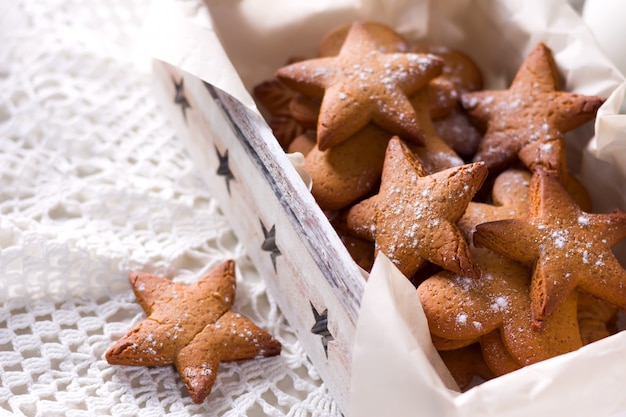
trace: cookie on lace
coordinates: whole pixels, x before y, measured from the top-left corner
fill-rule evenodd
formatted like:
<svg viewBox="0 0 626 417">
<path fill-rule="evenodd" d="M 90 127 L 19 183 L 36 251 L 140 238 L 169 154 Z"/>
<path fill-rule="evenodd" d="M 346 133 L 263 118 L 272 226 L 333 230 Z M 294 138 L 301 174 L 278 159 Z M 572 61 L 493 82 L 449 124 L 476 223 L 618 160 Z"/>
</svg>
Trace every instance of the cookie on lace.
<svg viewBox="0 0 626 417">
<path fill-rule="evenodd" d="M 532 176 L 529 198 L 529 211 L 526 217 L 477 224 L 473 239 L 476 246 L 488 248 L 510 258 L 528 265 L 533 270 L 531 286 L 532 320 L 539 328 L 577 288 L 621 308 L 626 308 L 626 272 L 612 252 L 612 247 L 626 237 L 626 212 L 619 210 L 605 214 L 588 213 L 581 210 L 560 183 L 555 173 L 538 170 Z"/>
<path fill-rule="evenodd" d="M 484 137 L 473 160 L 485 161 L 490 171 L 497 171 L 503 169 L 518 158 L 533 171 L 537 166 L 550 170 L 557 170 L 560 158 L 557 141 L 562 138 L 564 133 L 577 127 L 594 118 L 599 107 L 604 102 L 603 98 L 560 91 L 557 69 L 551 51 L 544 43 L 539 43 L 531 52 L 521 66 L 508 90 L 488 90 L 465 93 L 462 97 L 462 105 L 477 122 L 485 129 Z"/>
<path fill-rule="evenodd" d="M 395 137 L 388 143 L 381 180 L 381 185 L 377 195 L 354 206 L 352 210 L 360 213 L 360 218 L 352 218 L 353 225 L 370 230 L 375 238 L 376 250 L 384 252 L 406 277 L 411 277 L 427 260 L 453 272 L 477 278 L 481 275 L 469 251 L 468 243 L 455 225 L 488 173 L 483 163 L 470 164 L 452 168 L 429 175 L 424 170 L 419 161 L 407 146 L 399 138 Z M 367 210 L 358 210 L 361 203 Z"/>
<path fill-rule="evenodd" d="M 371 122 L 410 141 L 421 144 L 423 133 L 416 120 L 415 114 L 408 97 L 427 85 L 429 81 L 440 73 L 443 65 L 442 60 L 430 54 L 393 53 L 381 53 L 377 41 L 363 23 L 353 23 L 337 56 L 310 59 L 277 69 L 276 76 L 283 82 L 295 90 L 312 97 L 322 98 L 319 120 L 317 126 L 317 139 L 320 150 L 325 150 L 345 140 Z"/>
<path fill-rule="evenodd" d="M 130 272 L 129 279 L 138 301 L 148 317 L 109 348 L 105 355 L 107 362 L 116 365 L 141 366 L 164 366 L 175 365 L 184 384 L 195 403 L 201 403 L 209 395 L 216 378 L 220 362 L 235 361 L 279 355 L 282 345 L 270 335 L 247 318 L 231 311 L 235 295 L 235 278 L 234 261 L 230 260 L 223 263 L 192 285 L 186 285 L 144 272 Z"/>
</svg>

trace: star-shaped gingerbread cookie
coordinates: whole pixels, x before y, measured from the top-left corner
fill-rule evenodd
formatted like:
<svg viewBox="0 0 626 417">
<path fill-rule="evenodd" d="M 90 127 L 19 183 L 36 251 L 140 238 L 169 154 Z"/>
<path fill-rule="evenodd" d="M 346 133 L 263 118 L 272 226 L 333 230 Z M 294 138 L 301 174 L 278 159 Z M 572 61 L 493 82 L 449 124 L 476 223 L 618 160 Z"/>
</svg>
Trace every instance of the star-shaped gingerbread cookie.
<svg viewBox="0 0 626 417">
<path fill-rule="evenodd" d="M 136 366 L 162 366 L 175 365 L 183 382 L 195 403 L 201 403 L 209 395 L 216 378 L 220 362 L 234 361 L 278 355 L 281 350 L 281 344 L 247 318 L 231 311 L 235 295 L 235 276 L 234 261 L 230 260 L 223 263 L 194 284 L 186 285 L 144 272 L 130 272 L 129 279 L 136 297 L 148 317 L 108 349 L 105 356 L 109 364 Z"/>
<path fill-rule="evenodd" d="M 443 63 L 441 59 L 433 55 L 401 52 L 391 53 L 381 52 L 376 40 L 369 34 L 367 26 L 358 22 L 352 24 L 338 55 L 306 60 L 280 68 L 276 74 L 280 80 L 295 90 L 312 97 L 322 98 L 317 130 L 318 146 L 320 150 L 325 150 L 343 141 L 371 122 L 407 140 L 421 144 L 423 133 L 416 119 L 415 114 L 408 97 L 427 85 L 429 81 L 441 72 Z"/>
<path fill-rule="evenodd" d="M 577 319 L 577 292 L 569 294 L 567 298 L 545 322 L 544 328 L 538 332 L 531 319 L 530 277 L 532 273 L 528 267 L 486 248 L 480 248 L 470 244 L 470 249 L 482 272 L 481 279 L 476 280 L 446 271 L 440 272 L 428 278 L 418 286 L 417 291 L 424 309 L 434 341 L 444 346 L 462 345 L 464 341 L 480 341 L 486 362 L 497 375 L 564 353 L 575 350 L 582 346 Z M 520 214 L 524 209 L 514 199 L 517 193 L 523 202 L 528 191 L 528 175 L 524 171 L 510 170 L 499 175 L 494 186 L 494 200 L 498 205 L 472 203 L 458 224 L 463 233 L 468 235 L 486 219 L 506 219 Z M 498 340 L 489 339 L 495 335 Z"/>
<path fill-rule="evenodd" d="M 352 208 L 360 215 L 360 219 L 351 219 L 351 224 L 360 223 L 362 227 L 372 231 L 375 241 L 377 251 L 383 251 L 405 276 L 410 277 L 427 261 L 431 262 L 453 272 L 476 278 L 480 277 L 480 272 L 471 256 L 467 242 L 456 225 L 471 200 L 487 176 L 487 170 L 482 162 L 450 168 L 430 175 L 426 174 L 419 161 L 408 147 L 397 137 L 393 137 L 389 142 L 384 162 L 380 188 L 378 194 Z"/>
<path fill-rule="evenodd" d="M 533 174 L 530 187 L 528 216 L 513 219 L 477 224 L 473 238 L 475 246 L 488 248 L 508 257 L 531 266 L 533 270 L 531 286 L 532 319 L 536 327 L 542 328 L 543 321 L 554 312 L 577 287 L 590 294 L 622 308 L 626 308 L 626 272 L 610 249 L 626 236 L 626 213 L 618 210 L 605 214 L 593 214 L 582 211 L 562 186 L 554 173 L 539 170 Z"/>
<path fill-rule="evenodd" d="M 560 91 L 557 69 L 550 49 L 544 43 L 539 43 L 527 57 L 521 66 L 508 90 L 489 90 L 466 93 L 462 95 L 462 105 L 486 130 L 484 136 L 474 159 L 485 161 L 490 171 L 500 170 L 518 158 L 533 171 L 536 165 L 549 170 L 559 170 L 563 133 L 575 128 L 592 119 L 603 102 L 603 98 Z"/>
</svg>

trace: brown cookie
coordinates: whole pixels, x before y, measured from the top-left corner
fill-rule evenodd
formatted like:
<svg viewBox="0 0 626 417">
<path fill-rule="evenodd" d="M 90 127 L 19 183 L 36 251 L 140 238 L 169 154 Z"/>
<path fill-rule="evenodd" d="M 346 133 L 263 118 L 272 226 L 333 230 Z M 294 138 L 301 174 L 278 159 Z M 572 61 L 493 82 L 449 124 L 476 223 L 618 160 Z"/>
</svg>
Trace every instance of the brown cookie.
<svg viewBox="0 0 626 417">
<path fill-rule="evenodd" d="M 546 322 L 541 332 L 536 330 L 531 319 L 530 269 L 523 265 L 487 249 L 470 245 L 473 256 L 482 272 L 481 279 L 475 280 L 445 271 L 437 274 L 424 281 L 417 290 L 429 323 L 431 333 L 440 338 L 464 341 L 479 339 L 484 351 L 485 360 L 496 374 L 500 375 L 513 369 L 577 349 L 582 346 L 577 319 L 577 294 L 572 294 L 560 308 Z M 526 203 L 530 197 L 530 174 L 525 170 L 508 170 L 499 175 L 493 186 L 493 204 L 471 203 L 457 224 L 467 237 L 485 221 L 514 218 L 526 212 Z M 494 331 L 503 342 L 492 339 Z"/>
<path fill-rule="evenodd" d="M 299 95 L 277 79 L 262 82 L 255 86 L 253 90 L 253 95 L 267 113 L 266 118 L 271 129 L 283 149 L 287 149 L 295 137 L 303 133 L 304 129 L 291 115 L 290 106 L 291 101 Z"/>
<path fill-rule="evenodd" d="M 253 88 L 253 94 L 255 98 L 268 113 L 275 116 L 290 116 L 289 105 L 290 101 L 298 94 L 279 80 L 271 79 L 260 83 Z"/>
<path fill-rule="evenodd" d="M 430 80 L 439 74 L 443 65 L 442 61 L 434 56 L 425 54 L 385 53 L 380 52 L 378 44 L 362 23 L 353 23 L 337 56 L 312 59 L 290 65 L 279 69 L 276 74 L 279 79 L 290 87 L 308 96 L 322 99 L 320 114 L 317 127 L 319 150 L 325 150 L 340 143 L 364 127 L 371 122 L 408 140 L 421 143 L 423 134 L 416 120 L 415 113 L 407 98 L 427 85 Z"/>
<path fill-rule="evenodd" d="M 326 210 L 340 210 L 370 194 L 378 186 L 383 166 L 384 157 L 388 142 L 392 135 L 374 125 L 370 124 L 339 144 L 322 152 L 317 145 L 308 153 L 305 159 L 305 168 L 312 178 L 312 193 L 320 207 Z"/>
<path fill-rule="evenodd" d="M 470 340 L 483 337 L 496 330 L 500 330 L 505 347 L 515 361 L 521 365 L 527 365 L 575 350 L 582 346 L 577 319 L 577 294 L 573 293 L 545 322 L 542 331 L 537 331 L 532 324 L 529 285 L 530 271 L 523 266 L 505 258 L 486 251 L 472 252 L 482 271 L 481 279 L 473 279 L 444 271 L 425 280 L 417 289 L 432 334 L 445 339 L 460 340 Z"/>
<path fill-rule="evenodd" d="M 465 339 L 448 339 L 431 334 L 431 339 L 434 347 L 440 352 L 446 351 L 457 350 L 468 346 L 477 343 L 481 338 Z"/>
<path fill-rule="evenodd" d="M 475 153 L 482 139 L 482 134 L 471 122 L 465 111 L 459 107 L 455 107 L 445 116 L 433 120 L 433 124 L 436 131 L 443 141 L 449 145 L 459 156 L 467 160 L 471 160 Z"/>
<path fill-rule="evenodd" d="M 543 144 L 540 142 L 534 142 L 523 148 L 518 155 L 527 167 L 533 171 L 541 169 L 541 170 L 554 172 L 563 186 L 581 208 L 585 211 L 591 211 L 592 207 L 591 199 L 587 190 L 577 178 L 569 171 L 567 161 L 566 143 L 564 137 L 556 137 L 548 144 Z M 551 161 L 549 169 L 544 168 L 547 160 Z"/>
<path fill-rule="evenodd" d="M 283 150 L 288 149 L 291 145 L 295 138 L 301 135 L 304 131 L 301 125 L 296 122 L 291 116 L 271 116 L 268 122 L 268 124 L 277 140 Z"/>
<path fill-rule="evenodd" d="M 462 105 L 477 122 L 485 129 L 484 137 L 475 156 L 474 161 L 485 161 L 490 171 L 502 170 L 518 158 L 533 171 L 537 167 L 550 170 L 559 170 L 562 134 L 594 118 L 597 110 L 604 101 L 602 98 L 559 91 L 558 75 L 551 50 L 541 42 L 532 51 L 521 66 L 508 90 L 470 92 L 462 95 Z"/>
<path fill-rule="evenodd" d="M 374 195 L 350 207 L 341 214 L 340 227 L 360 238 L 374 242 L 376 235 L 375 229 L 376 227 L 375 218 L 371 216 L 376 210 L 375 200 L 377 196 Z M 419 174 L 422 176 L 426 175 L 425 171 L 423 171 Z"/>
<path fill-rule="evenodd" d="M 480 338 L 480 342 L 479 343 L 483 359 L 485 362 L 487 367 L 492 371 L 495 376 L 500 376 L 522 368 L 522 365 L 516 361 L 506 347 L 499 330 L 495 330 Z"/>
<path fill-rule="evenodd" d="M 404 38 L 396 32 L 387 26 L 376 22 L 363 22 L 361 23 L 372 39 L 376 42 L 378 51 L 383 53 L 406 52 L 408 47 Z M 352 24 L 345 24 L 336 27 L 327 33 L 322 39 L 318 47 L 318 57 L 328 57 L 335 56 L 339 54 L 350 30 Z"/>
<path fill-rule="evenodd" d="M 411 100 L 418 121 L 424 133 L 422 146 L 418 146 L 411 144 L 407 144 L 418 157 L 423 164 L 428 173 L 432 173 L 453 167 L 463 165 L 464 161 L 438 134 L 432 121 L 429 110 L 430 106 L 430 99 L 427 91 L 424 90 L 414 95 Z"/>
<path fill-rule="evenodd" d="M 442 359 L 455 380 L 461 391 L 467 390 L 476 377 L 482 380 L 489 380 L 495 376 L 483 358 L 481 350 L 479 345 L 475 343 L 459 349 L 439 352 Z"/>
<path fill-rule="evenodd" d="M 430 100 L 430 114 L 433 119 L 444 117 L 450 114 L 458 105 L 462 94 L 468 92 L 480 90 L 483 84 L 482 73 L 478 66 L 470 57 L 458 50 L 439 45 L 435 45 L 421 42 L 414 44 L 409 47 L 409 52 L 424 53 L 430 53 L 442 59 L 444 64 L 440 75 L 431 80 L 427 88 Z"/>
<path fill-rule="evenodd" d="M 529 209 L 527 217 L 483 223 L 477 226 L 473 239 L 476 246 L 485 247 L 532 267 L 533 271 L 531 290 L 533 323 L 541 328 L 546 319 L 578 288 L 621 308 L 626 308 L 626 272 L 610 249 L 626 236 L 626 213 L 618 210 L 608 214 L 593 214 L 582 211 L 562 186 L 555 174 L 538 170 L 533 174 L 529 197 Z"/>
<path fill-rule="evenodd" d="M 583 344 L 587 344 L 609 336 L 613 333 L 613 329 L 617 320 L 618 309 L 604 301 L 591 296 L 583 292 L 579 293 L 578 317 L 579 325 Z"/>
<path fill-rule="evenodd" d="M 110 347 L 105 356 L 108 363 L 116 365 L 141 366 L 164 366 L 175 365 L 183 382 L 195 403 L 201 403 L 209 394 L 215 381 L 220 361 L 236 361 L 278 355 L 282 345 L 268 333 L 243 316 L 231 311 L 235 295 L 235 273 L 233 261 L 226 261 L 193 285 L 186 285 L 143 272 L 130 272 L 129 278 L 137 300 L 148 316 L 145 320 Z"/>
<path fill-rule="evenodd" d="M 474 202 L 470 202 L 462 217 L 458 221 L 458 227 L 464 234 L 472 247 L 472 238 L 476 225 L 487 222 L 492 221 L 515 218 L 525 215 L 527 209 L 530 184 L 532 174 L 525 169 L 508 169 L 497 176 L 492 187 L 491 200 L 491 204 Z"/>
<path fill-rule="evenodd" d="M 370 271 L 374 262 L 374 251 L 375 251 L 373 242 L 355 236 L 340 229 L 336 230 L 342 242 L 347 249 L 355 263 L 366 271 Z"/>
<path fill-rule="evenodd" d="M 319 99 L 306 96 L 301 94 L 296 94 L 288 104 L 288 109 L 291 116 L 304 130 L 314 130 L 317 128 L 317 124 L 321 103 Z"/>
<path fill-rule="evenodd" d="M 294 138 L 289 145 L 286 150 L 289 153 L 299 152 L 306 156 L 316 145 L 316 133 L 310 130 L 302 133 Z"/>
<path fill-rule="evenodd" d="M 458 94 L 456 99 L 460 99 L 460 94 L 467 92 L 476 91 L 483 88 L 483 80 L 482 71 L 474 60 L 468 55 L 457 49 L 451 48 L 446 46 L 420 42 L 409 46 L 409 51 L 419 53 L 428 53 L 433 54 L 439 57 L 443 60 L 444 64 L 441 75 L 436 78 L 448 80 L 454 86 L 455 90 Z"/>
<path fill-rule="evenodd" d="M 384 162 L 379 193 L 365 204 L 375 210 L 363 214 L 362 227 L 373 227 L 377 251 L 383 251 L 405 276 L 411 277 L 427 260 L 453 272 L 479 278 L 480 273 L 469 251 L 468 244 L 456 225 L 476 191 L 482 184 L 487 174 L 484 166 L 480 163 L 451 168 L 427 176 L 419 161 L 407 146 L 399 138 L 395 137 L 389 141 Z"/>
</svg>

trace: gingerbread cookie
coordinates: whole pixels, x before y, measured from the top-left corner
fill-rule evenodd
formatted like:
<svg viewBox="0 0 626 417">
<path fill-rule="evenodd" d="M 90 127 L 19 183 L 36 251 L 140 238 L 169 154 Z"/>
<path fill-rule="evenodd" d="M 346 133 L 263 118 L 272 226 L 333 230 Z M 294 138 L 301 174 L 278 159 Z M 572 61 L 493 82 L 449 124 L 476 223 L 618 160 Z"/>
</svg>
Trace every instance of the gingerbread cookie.
<svg viewBox="0 0 626 417">
<path fill-rule="evenodd" d="M 429 175 L 423 175 L 424 171 L 419 161 L 407 146 L 399 138 L 395 137 L 390 140 L 387 149 L 383 169 L 379 193 L 374 197 L 373 212 L 365 213 L 361 221 L 363 227 L 371 227 L 372 219 L 377 251 L 383 251 L 406 277 L 411 277 L 427 260 L 451 271 L 478 278 L 480 273 L 469 251 L 468 244 L 456 225 L 476 191 L 482 184 L 487 174 L 484 164 L 479 163 L 452 168 Z"/>
<path fill-rule="evenodd" d="M 499 375 L 529 364 L 577 349 L 582 346 L 577 317 L 577 293 L 570 295 L 565 302 L 546 322 L 542 331 L 537 331 L 531 319 L 530 269 L 523 265 L 487 249 L 470 245 L 470 250 L 482 273 L 480 280 L 475 280 L 444 271 L 434 275 L 420 284 L 417 291 L 424 308 L 431 332 L 435 337 L 463 342 L 479 339 L 487 363 L 494 372 Z M 471 203 L 458 223 L 465 236 L 470 236 L 486 221 L 514 218 L 526 212 L 527 202 L 530 198 L 530 173 L 525 170 L 507 170 L 499 175 L 493 186 L 493 204 Z"/>
<path fill-rule="evenodd" d="M 519 157 L 525 165 L 534 170 L 535 166 L 550 170 L 559 170 L 561 146 L 559 141 L 565 132 L 573 129 L 594 118 L 597 110 L 604 101 L 602 98 L 559 91 L 558 75 L 551 51 L 545 44 L 539 43 L 528 56 L 518 71 L 509 89 L 498 91 L 489 90 L 466 93 L 462 95 L 462 105 L 477 122 L 485 128 L 485 134 L 474 160 L 485 161 L 490 171 L 497 171 L 509 165 Z"/>
<path fill-rule="evenodd" d="M 495 330 L 480 338 L 480 342 L 479 343 L 483 359 L 485 362 L 487 367 L 492 371 L 495 376 L 501 376 L 519 369 L 523 366 L 516 361 L 506 347 L 502 338 L 500 330 Z"/>
<path fill-rule="evenodd" d="M 482 73 L 478 66 L 470 57 L 458 50 L 439 45 L 420 42 L 409 46 L 409 51 L 419 53 L 430 53 L 442 59 L 444 64 L 440 75 L 431 80 L 427 87 L 428 92 L 430 99 L 430 114 L 433 119 L 436 119 L 448 116 L 458 105 L 462 94 L 468 92 L 476 91 L 481 89 L 483 84 Z"/>
<path fill-rule="evenodd" d="M 618 309 L 615 307 L 601 300 L 591 296 L 583 292 L 579 293 L 578 315 L 579 327 L 583 344 L 588 344 L 609 336 L 613 333 L 617 317 Z"/>
<path fill-rule="evenodd" d="M 287 149 L 295 137 L 303 133 L 304 129 L 292 116 L 290 110 L 290 102 L 299 95 L 283 83 L 277 80 L 269 80 L 256 85 L 253 90 L 253 94 L 264 110 L 268 113 L 267 117 L 268 123 L 274 135 L 283 149 Z"/>
<path fill-rule="evenodd" d="M 424 134 L 417 123 L 414 111 L 407 97 L 414 94 L 440 73 L 443 64 L 441 60 L 433 55 L 400 53 L 381 53 L 377 42 L 362 23 L 353 23 L 337 56 L 312 59 L 290 65 L 279 69 L 276 74 L 279 79 L 292 88 L 308 96 L 322 99 L 320 114 L 317 126 L 318 146 L 322 151 L 340 143 L 367 125 L 372 122 L 389 131 L 420 144 Z"/>
<path fill-rule="evenodd" d="M 446 116 L 432 120 L 435 130 L 441 139 L 461 157 L 465 160 L 470 160 L 476 152 L 482 139 L 482 135 L 478 129 L 472 124 L 464 110 L 459 107 L 454 107 Z"/>
<path fill-rule="evenodd" d="M 376 41 L 377 50 L 382 53 L 407 52 L 408 46 L 403 37 L 387 26 L 376 22 L 362 22 L 361 24 L 368 33 L 371 38 Z M 339 54 L 352 25 L 350 24 L 345 24 L 336 27 L 327 33 L 322 39 L 318 47 L 318 57 L 331 57 Z"/>
<path fill-rule="evenodd" d="M 470 202 L 462 217 L 459 220 L 457 224 L 472 247 L 472 238 L 477 224 L 493 221 L 514 218 L 522 216 L 527 212 L 529 189 L 532 176 L 530 172 L 525 169 L 511 168 L 499 174 L 494 181 L 491 194 L 491 203 Z"/>
<path fill-rule="evenodd" d="M 608 214 L 593 214 L 582 211 L 563 188 L 555 174 L 537 170 L 531 182 L 528 217 L 484 223 L 477 226 L 473 241 L 477 246 L 486 247 L 533 268 L 531 289 L 532 305 L 532 319 L 537 327 L 542 327 L 544 322 L 568 297 L 577 288 L 622 308 L 626 308 L 626 272 L 610 249 L 626 236 L 626 213 L 618 210 Z"/>
<path fill-rule="evenodd" d="M 441 357 L 455 380 L 461 391 L 467 390 L 474 379 L 479 377 L 482 381 L 491 379 L 495 376 L 484 360 L 482 354 L 480 346 L 475 343 L 459 349 L 439 352 Z"/>
<path fill-rule="evenodd" d="M 434 334 L 431 334 L 431 339 L 434 347 L 440 352 L 456 350 L 461 349 L 468 346 L 479 342 L 480 338 L 479 337 L 470 339 L 448 339 L 438 336 Z"/>
<path fill-rule="evenodd" d="M 316 145 L 316 132 L 308 130 L 302 133 L 294 138 L 289 145 L 285 151 L 289 153 L 299 152 L 306 156 Z"/>
<path fill-rule="evenodd" d="M 317 127 L 317 123 L 319 115 L 321 103 L 319 99 L 306 96 L 302 94 L 296 94 L 288 104 L 288 109 L 291 116 L 304 130 L 315 130 Z"/>
<path fill-rule="evenodd" d="M 323 151 L 317 146 L 313 147 L 305 159 L 305 168 L 312 178 L 312 193 L 321 208 L 327 210 L 340 210 L 370 194 L 378 186 L 383 166 L 384 157 L 388 142 L 392 135 L 374 125 L 370 124 L 343 142 L 329 149 Z"/>
<path fill-rule="evenodd" d="M 243 316 L 231 311 L 235 295 L 235 278 L 234 261 L 226 261 L 192 285 L 186 285 L 143 272 L 130 272 L 129 279 L 138 301 L 148 316 L 145 320 L 110 347 L 105 356 L 108 363 L 116 365 L 141 366 L 164 366 L 175 365 L 183 382 L 195 403 L 201 403 L 210 393 L 218 372 L 219 363 L 225 361 L 236 361 L 278 355 L 282 345 L 268 333 Z"/>
<path fill-rule="evenodd" d="M 350 254 L 353 260 L 364 270 L 369 272 L 373 266 L 374 260 L 374 254 L 375 250 L 373 242 L 358 237 L 337 228 L 337 232 L 342 242 Z"/>
<path fill-rule="evenodd" d="M 411 144 L 407 144 L 418 157 L 423 164 L 428 173 L 432 173 L 453 167 L 463 165 L 464 161 L 438 134 L 432 121 L 429 110 L 430 108 L 430 98 L 427 91 L 422 91 L 412 96 L 411 103 L 415 110 L 416 117 L 424 133 L 422 146 L 418 146 Z"/>
<path fill-rule="evenodd" d="M 370 124 L 340 144 L 324 151 L 320 150 L 319 146 L 313 148 L 306 158 L 306 168 L 312 177 L 313 183 L 312 193 L 321 207 L 328 210 L 339 210 L 360 199 L 372 191 L 379 181 L 387 143 L 392 135 L 386 131 Z M 410 146 L 413 152 L 419 157 L 428 173 L 432 173 L 464 164 L 463 160 L 438 136 L 428 113 L 428 97 L 425 92 L 416 94 L 420 99 L 414 98 L 412 102 L 416 111 L 416 117 L 424 132 L 424 146 Z"/>
<path fill-rule="evenodd" d="M 523 266 L 496 254 L 481 251 L 472 253 L 482 272 L 481 279 L 473 279 L 444 271 L 425 280 L 417 290 L 426 315 L 431 333 L 441 338 L 455 340 L 470 340 L 483 337 L 496 330 L 500 330 L 505 349 L 517 363 L 523 366 L 553 357 L 557 355 L 575 350 L 582 346 L 577 319 L 577 294 L 573 293 L 545 322 L 542 331 L 537 331 L 531 323 L 531 304 L 529 288 L 530 271 Z M 493 361 L 500 361 L 503 357 L 494 357 Z"/>
</svg>

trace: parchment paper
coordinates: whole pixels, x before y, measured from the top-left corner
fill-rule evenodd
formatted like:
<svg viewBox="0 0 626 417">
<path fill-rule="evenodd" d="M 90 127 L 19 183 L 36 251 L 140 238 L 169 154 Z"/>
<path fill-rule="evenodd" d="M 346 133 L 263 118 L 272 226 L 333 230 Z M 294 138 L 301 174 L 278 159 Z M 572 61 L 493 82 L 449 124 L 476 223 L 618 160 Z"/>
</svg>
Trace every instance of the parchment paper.
<svg viewBox="0 0 626 417">
<path fill-rule="evenodd" d="M 519 0 L 359 1 L 355 0 L 300 2 L 245 0 L 207 0 L 209 14 L 198 1 L 156 0 L 146 23 L 146 46 L 156 58 L 177 66 L 230 93 L 251 108 L 256 108 L 248 90 L 257 83 L 270 78 L 276 69 L 293 56 L 313 57 L 320 37 L 336 25 L 354 20 L 374 20 L 391 25 L 410 40 L 421 38 L 463 50 L 479 63 L 486 78 L 486 88 L 506 88 L 526 55 L 539 41 L 545 42 L 553 51 L 565 90 L 607 98 L 594 123 L 567 135 L 570 167 L 590 189 L 596 211 L 605 212 L 617 207 L 626 208 L 626 115 L 619 114 L 626 88 L 624 76 L 599 48 L 590 30 L 565 1 Z M 385 257 L 381 256 L 377 260 L 366 287 L 354 345 L 350 416 L 523 416 L 536 415 L 607 416 L 626 411 L 626 396 L 622 393 L 626 377 L 626 331 L 568 354 L 536 364 L 484 383 L 462 394 L 448 388 L 449 378 L 425 331 L 425 321 L 415 291 Z"/>
</svg>

